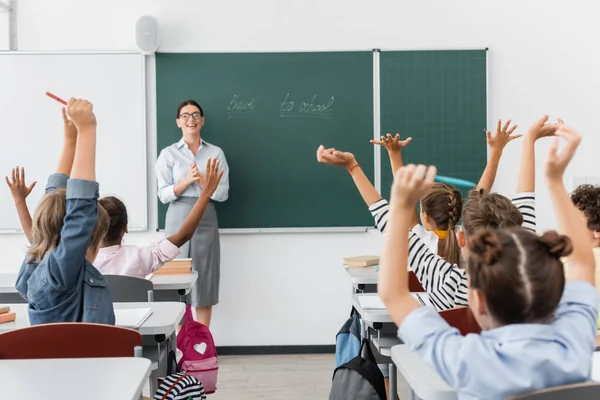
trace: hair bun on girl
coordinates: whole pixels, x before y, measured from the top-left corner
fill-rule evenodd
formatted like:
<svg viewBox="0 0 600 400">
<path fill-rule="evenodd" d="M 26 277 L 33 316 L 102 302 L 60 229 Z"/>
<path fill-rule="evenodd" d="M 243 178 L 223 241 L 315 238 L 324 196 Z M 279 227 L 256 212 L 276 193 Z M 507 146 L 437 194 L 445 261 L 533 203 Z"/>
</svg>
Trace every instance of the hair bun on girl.
<svg viewBox="0 0 600 400">
<path fill-rule="evenodd" d="M 494 264 L 500 256 L 502 249 L 497 234 L 490 230 L 484 230 L 475 234 L 469 241 L 470 258 L 472 258 L 481 263 L 488 265 Z"/>
<path fill-rule="evenodd" d="M 540 241 L 547 247 L 549 253 L 552 257 L 559 258 L 567 256 L 572 252 L 573 248 L 571 240 L 568 236 L 561 235 L 555 231 L 547 231 L 540 237 Z"/>
</svg>

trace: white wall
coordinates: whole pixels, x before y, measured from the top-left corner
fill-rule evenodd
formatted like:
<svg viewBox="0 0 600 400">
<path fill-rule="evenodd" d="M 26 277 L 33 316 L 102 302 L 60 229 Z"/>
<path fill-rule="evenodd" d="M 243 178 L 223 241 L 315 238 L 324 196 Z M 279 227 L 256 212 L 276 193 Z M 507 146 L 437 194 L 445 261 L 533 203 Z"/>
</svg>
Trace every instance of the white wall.
<svg viewBox="0 0 600 400">
<path fill-rule="evenodd" d="M 592 161 L 600 142 L 595 130 L 595 117 L 600 107 L 597 94 L 600 90 L 600 54 L 597 50 L 600 27 L 596 19 L 600 6 L 591 1 L 527 0 L 484 1 L 478 0 L 447 0 L 413 1 L 383 0 L 369 3 L 356 0 L 274 0 L 203 2 L 191 0 L 115 0 L 93 1 L 69 0 L 19 0 L 19 50 L 130 50 L 135 48 L 133 29 L 136 18 L 151 13 L 161 21 L 163 51 L 251 51 L 357 49 L 415 49 L 489 48 L 489 127 L 495 118 L 511 118 L 524 129 L 543 112 L 562 117 L 580 129 L 586 138 L 571 172 L 593 174 Z M 222 237 L 222 271 L 221 302 L 215 311 L 213 330 L 219 345 L 331 344 L 348 311 L 349 286 L 340 265 L 341 258 L 346 255 L 379 252 L 382 237 L 374 232 L 368 234 L 228 235 Z M 516 184 L 520 144 L 513 142 L 506 150 L 496 183 L 497 191 L 511 195 Z M 17 271 L 25 242 L 21 236 L 0 236 L 0 252 L 5 255 L 0 272 Z M 149 59 L 149 159 L 155 156 L 155 100 L 153 59 Z M 541 178 L 539 182 L 538 220 L 541 228 L 553 227 L 554 220 Z M 128 243 L 145 243 L 160 236 L 155 233 L 136 233 L 127 236 Z M 542 166 L 547 143 L 540 143 L 537 166 Z M 156 227 L 156 203 L 149 206 L 152 230 Z M 155 198 L 154 177 L 150 176 L 151 198 Z M 0 33 L 7 28 L 0 16 Z"/>
</svg>

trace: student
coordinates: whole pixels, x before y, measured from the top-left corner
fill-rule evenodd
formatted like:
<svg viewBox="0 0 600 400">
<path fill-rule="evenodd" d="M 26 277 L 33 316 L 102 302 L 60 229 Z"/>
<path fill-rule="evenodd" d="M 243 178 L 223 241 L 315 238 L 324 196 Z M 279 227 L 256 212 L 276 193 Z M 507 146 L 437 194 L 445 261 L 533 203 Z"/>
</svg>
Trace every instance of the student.
<svg viewBox="0 0 600 400">
<path fill-rule="evenodd" d="M 66 129 L 63 147 L 56 173 L 49 177 L 46 194 L 36 209 L 31 232 L 32 243 L 17 278 L 16 288 L 29 304 L 28 310 L 31 325 L 58 322 L 87 322 L 109 324 L 115 323 L 112 301 L 103 276 L 92 264 L 97 254 L 102 239 L 108 228 L 108 215 L 97 203 L 99 184 L 95 182 L 96 122 L 92 104 L 87 101 L 71 98 L 66 109 L 76 129 Z"/>
<path fill-rule="evenodd" d="M 593 250 L 597 266 L 600 266 L 600 187 L 594 185 L 584 184 L 576 188 L 571 195 L 571 200 L 586 220 L 590 238 L 593 244 Z M 600 283 L 600 268 L 596 268 L 596 276 L 595 280 L 598 290 L 598 283 Z"/>
<path fill-rule="evenodd" d="M 430 244 L 424 244 L 419 237 L 419 233 L 423 228 L 417 225 L 418 221 L 413 213 L 410 221 L 415 242 L 411 249 L 415 254 L 411 253 L 411 267 L 436 308 L 441 311 L 468 303 L 464 270 L 458 267 L 458 263 L 447 262 L 442 255 L 438 255 L 436 249 L 432 249 Z M 387 218 L 389 206 L 386 200 L 381 197 L 370 183 L 351 153 L 342 152 L 334 149 L 324 149 L 322 145 L 317 152 L 319 162 L 327 164 L 341 166 L 347 168 L 373 215 L 377 226 L 382 232 L 386 232 Z M 503 126 L 499 120 L 495 136 L 488 132 L 487 137 L 488 144 L 491 148 L 490 157 L 478 185 L 480 192 L 486 193 L 492 186 L 503 150 L 507 143 L 521 136 L 512 134 L 517 126 L 510 127 L 510 120 Z M 519 207 L 524 213 L 530 214 L 534 207 L 534 198 L 533 194 L 517 196 Z M 506 199 L 509 208 L 517 209 L 503 195 L 480 195 L 485 204 L 491 203 L 486 201 L 489 197 Z M 401 157 L 391 155 L 392 166 L 402 165 Z M 518 225 L 522 222 L 521 214 L 516 212 L 520 219 Z M 458 231 L 456 237 L 460 239 L 462 233 Z M 494 218 L 487 215 L 485 217 Z"/>
<path fill-rule="evenodd" d="M 203 180 L 204 184 L 203 189 L 194 206 L 177 233 L 159 241 L 153 245 L 142 247 L 131 245 L 121 245 L 124 236 L 127 232 L 127 226 L 128 220 L 126 207 L 120 200 L 114 197 L 107 197 L 100 199 L 100 203 L 107 211 L 110 218 L 110 227 L 94 264 L 103 274 L 112 274 L 132 276 L 142 278 L 163 266 L 164 263 L 177 257 L 181 246 L 191 239 L 211 198 L 218 186 L 224 172 L 222 168 L 219 173 L 219 161 L 213 158 L 209 158 L 206 165 L 206 175 Z"/>
<path fill-rule="evenodd" d="M 468 237 L 467 270 L 470 279 L 469 306 L 483 331 L 480 335 L 470 334 L 465 337 L 452 327 L 431 307 L 423 307 L 409 295 L 406 270 L 409 254 L 409 221 L 413 205 L 432 184 L 437 168 L 411 165 L 399 170 L 395 177 L 389 223 L 380 265 L 379 294 L 398 328 L 398 337 L 422 357 L 458 394 L 459 399 L 505 399 L 520 394 L 554 386 L 590 380 L 592 355 L 595 349 L 596 321 L 598 314 L 598 295 L 594 287 L 594 260 L 590 235 L 568 195 L 562 182 L 564 171 L 580 142 L 580 136 L 572 130 L 561 126 L 555 133 L 567 143 L 559 153 L 556 138 L 551 147 L 546 165 L 546 179 L 560 230 L 572 239 L 552 231 L 540 236 L 524 228 L 481 229 Z M 569 256 L 569 281 L 566 286 L 561 256 Z"/>
<path fill-rule="evenodd" d="M 520 170 L 516 194 L 512 201 L 498 193 L 490 193 L 486 188 L 481 188 L 471 191 L 463 207 L 463 225 L 457 236 L 459 245 L 463 254 L 466 246 L 465 236 L 469 236 L 482 229 L 522 226 L 534 232 L 536 227 L 535 214 L 535 156 L 534 147 L 537 140 L 544 137 L 552 136 L 558 127 L 559 123 L 547 124 L 548 116 L 544 116 L 531 126 L 524 138 Z M 467 281 L 464 269 L 457 264 L 450 263 L 429 250 L 415 233 L 411 231 L 409 245 L 410 252 L 409 261 L 410 269 L 415 272 L 437 309 L 441 310 L 468 305 L 467 286 Z M 492 161 L 497 167 L 500 155 Z M 373 212 L 376 219 L 379 212 Z"/>
</svg>

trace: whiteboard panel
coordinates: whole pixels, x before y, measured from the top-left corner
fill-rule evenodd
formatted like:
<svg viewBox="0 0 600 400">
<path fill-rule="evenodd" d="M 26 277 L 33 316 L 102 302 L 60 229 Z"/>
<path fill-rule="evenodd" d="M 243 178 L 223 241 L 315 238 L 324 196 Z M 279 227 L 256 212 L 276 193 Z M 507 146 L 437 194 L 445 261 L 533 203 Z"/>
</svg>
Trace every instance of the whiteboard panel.
<svg viewBox="0 0 600 400">
<path fill-rule="evenodd" d="M 67 100 L 70 96 L 89 99 L 93 104 L 98 123 L 96 167 L 101 196 L 114 195 L 123 200 L 127 206 L 130 230 L 147 230 L 147 184 L 144 56 L 140 54 L 120 53 L 0 53 L 0 176 L 9 174 L 15 165 L 26 167 L 27 182 L 38 181 L 37 185 L 27 201 L 32 213 L 42 197 L 48 176 L 55 171 L 63 138 L 62 105 L 46 96 L 47 91 Z M 3 181 L 0 191 L 0 231 L 8 232 L 21 231 L 10 190 Z"/>
</svg>

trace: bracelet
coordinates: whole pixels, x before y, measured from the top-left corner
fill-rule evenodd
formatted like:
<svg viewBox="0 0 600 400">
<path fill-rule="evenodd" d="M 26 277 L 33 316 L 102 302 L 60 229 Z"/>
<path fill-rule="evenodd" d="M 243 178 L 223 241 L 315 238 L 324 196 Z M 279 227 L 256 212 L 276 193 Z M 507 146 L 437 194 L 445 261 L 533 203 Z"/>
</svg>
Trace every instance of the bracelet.
<svg viewBox="0 0 600 400">
<path fill-rule="evenodd" d="M 351 175 L 352 170 L 357 167 L 360 167 L 360 164 L 356 163 L 356 164 L 349 168 L 348 169 L 348 174 Z"/>
</svg>

